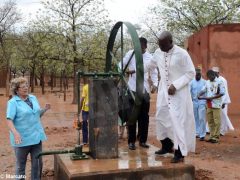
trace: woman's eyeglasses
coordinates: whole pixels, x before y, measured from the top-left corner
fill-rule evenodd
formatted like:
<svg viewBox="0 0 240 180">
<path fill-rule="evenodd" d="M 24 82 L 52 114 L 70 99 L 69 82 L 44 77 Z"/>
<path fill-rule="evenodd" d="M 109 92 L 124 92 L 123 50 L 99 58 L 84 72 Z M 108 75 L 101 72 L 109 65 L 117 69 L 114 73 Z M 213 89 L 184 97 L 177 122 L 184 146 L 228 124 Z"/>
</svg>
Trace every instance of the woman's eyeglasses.
<svg viewBox="0 0 240 180">
<path fill-rule="evenodd" d="M 27 84 L 23 85 L 18 87 L 22 89 L 29 88 L 29 85 Z"/>
</svg>

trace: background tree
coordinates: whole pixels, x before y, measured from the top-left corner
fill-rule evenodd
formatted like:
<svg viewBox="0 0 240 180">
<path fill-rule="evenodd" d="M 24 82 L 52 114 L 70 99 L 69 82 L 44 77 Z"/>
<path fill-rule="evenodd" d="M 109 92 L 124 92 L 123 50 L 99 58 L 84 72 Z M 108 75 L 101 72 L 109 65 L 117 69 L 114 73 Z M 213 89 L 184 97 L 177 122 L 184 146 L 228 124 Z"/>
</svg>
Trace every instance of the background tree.
<svg viewBox="0 0 240 180">
<path fill-rule="evenodd" d="M 178 1 L 172 0 L 159 0 L 159 3 L 154 7 L 150 9 L 151 14 L 156 18 L 160 19 L 157 21 L 151 21 L 151 25 L 152 24 L 158 25 L 174 33 L 178 45 L 182 45 L 186 37 L 206 26 L 210 24 L 219 24 L 239 22 L 240 16 L 240 0 L 179 0 Z M 154 30 L 157 35 L 157 30 L 152 29 L 153 32 Z"/>
<path fill-rule="evenodd" d="M 97 31 L 97 29 L 103 28 L 106 23 L 107 14 L 104 8 L 103 0 L 53 0 L 48 2 L 44 3 L 44 7 L 48 12 L 41 13 L 46 15 L 49 22 L 53 28 L 49 30 L 53 33 L 62 34 L 62 36 L 66 38 L 66 40 L 70 46 L 71 53 L 69 55 L 71 59 L 73 66 L 73 75 L 74 83 L 73 81 L 74 88 L 73 99 L 73 103 L 77 103 L 75 87 L 76 75 L 77 70 L 83 68 L 83 59 L 80 57 L 83 57 L 81 53 L 85 53 L 81 51 L 79 47 L 82 43 L 81 36 L 85 33 L 93 33 Z"/>
<path fill-rule="evenodd" d="M 4 2 L 4 3 L 0 5 L 0 50 L 1 60 L 0 60 L 3 67 L 7 70 L 6 87 L 6 96 L 9 96 L 9 89 L 10 71 L 9 69 L 10 65 L 10 59 L 11 53 L 10 55 L 11 49 L 10 47 L 8 50 L 7 45 L 8 36 L 12 31 L 13 29 L 15 24 L 20 21 L 20 15 L 17 10 L 15 1 L 11 0 L 7 1 Z"/>
</svg>

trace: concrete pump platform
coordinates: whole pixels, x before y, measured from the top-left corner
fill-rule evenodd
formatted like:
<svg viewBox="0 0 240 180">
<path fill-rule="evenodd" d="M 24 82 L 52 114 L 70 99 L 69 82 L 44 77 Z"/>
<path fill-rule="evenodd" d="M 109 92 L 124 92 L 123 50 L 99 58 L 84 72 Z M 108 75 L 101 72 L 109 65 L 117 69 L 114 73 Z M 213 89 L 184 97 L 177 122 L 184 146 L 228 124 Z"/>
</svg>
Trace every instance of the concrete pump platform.
<svg viewBox="0 0 240 180">
<path fill-rule="evenodd" d="M 180 180 L 189 180 L 194 179 L 195 175 L 195 169 L 193 165 L 183 163 L 173 164 L 169 162 L 173 156 L 171 153 L 168 157 L 159 156 L 154 154 L 155 151 L 159 149 L 151 145 L 149 149 L 147 149 L 137 146 L 136 150 L 132 151 L 128 149 L 127 145 L 121 145 L 119 148 L 119 158 L 115 159 L 94 159 L 90 158 L 86 160 L 78 160 L 72 161 L 70 158 L 70 154 L 55 155 L 54 160 L 54 168 L 55 174 L 54 179 L 57 180 L 159 180 L 163 179 Z"/>
</svg>

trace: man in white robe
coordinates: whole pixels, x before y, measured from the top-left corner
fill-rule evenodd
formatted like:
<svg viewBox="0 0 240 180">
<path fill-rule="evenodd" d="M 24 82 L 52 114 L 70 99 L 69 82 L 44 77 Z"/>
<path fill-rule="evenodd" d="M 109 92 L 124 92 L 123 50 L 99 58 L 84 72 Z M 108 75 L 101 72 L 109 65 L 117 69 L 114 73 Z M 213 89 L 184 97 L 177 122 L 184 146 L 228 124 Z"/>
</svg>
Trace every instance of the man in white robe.
<svg viewBox="0 0 240 180">
<path fill-rule="evenodd" d="M 160 34 L 158 42 L 160 48 L 156 50 L 150 62 L 145 66 L 144 72 L 158 67 L 159 69 L 161 79 L 159 84 L 156 108 L 156 123 L 157 137 L 161 142 L 162 148 L 154 153 L 158 155 L 163 155 L 167 153 L 172 152 L 172 148 L 174 148 L 174 157 L 170 162 L 175 163 L 182 162 L 189 152 L 195 152 L 195 133 L 196 135 L 192 100 L 189 88 L 189 83 L 195 76 L 195 69 L 191 59 L 187 51 L 174 44 L 173 46 L 172 36 L 170 32 L 165 31 Z"/>
<path fill-rule="evenodd" d="M 227 80 L 219 74 L 219 67 L 213 67 L 212 69 L 216 74 L 217 78 L 222 82 L 225 89 L 225 93 L 222 98 L 222 102 L 221 117 L 221 122 L 220 133 L 221 135 L 225 135 L 226 132 L 230 130 L 234 130 L 234 128 L 228 116 L 228 104 L 232 103 L 231 102 L 230 97 L 228 91 L 228 89 Z"/>
</svg>

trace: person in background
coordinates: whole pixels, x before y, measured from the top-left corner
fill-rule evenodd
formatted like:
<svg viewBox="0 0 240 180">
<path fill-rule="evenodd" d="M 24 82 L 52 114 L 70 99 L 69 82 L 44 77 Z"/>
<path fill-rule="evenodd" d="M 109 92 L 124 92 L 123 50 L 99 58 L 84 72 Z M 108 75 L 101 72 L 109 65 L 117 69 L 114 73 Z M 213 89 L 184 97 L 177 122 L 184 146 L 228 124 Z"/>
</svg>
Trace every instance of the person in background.
<svg viewBox="0 0 240 180">
<path fill-rule="evenodd" d="M 12 80 L 11 85 L 12 98 L 8 101 L 6 114 L 7 124 L 9 128 L 10 132 L 10 141 L 15 153 L 16 159 L 16 176 L 22 178 L 26 177 L 25 172 L 26 165 L 28 153 L 31 155 L 31 180 L 40 180 L 42 171 L 42 158 L 37 159 L 37 155 L 42 152 L 42 141 L 47 139 L 44 129 L 41 123 L 40 117 L 48 110 L 51 108 L 50 104 L 46 104 L 45 108 L 41 108 L 37 99 L 35 96 L 28 93 L 29 87 L 27 79 L 23 77 L 19 77 Z"/>
<path fill-rule="evenodd" d="M 195 135 L 195 123 L 193 110 L 193 106 L 189 89 L 189 84 L 195 75 L 195 69 L 191 59 L 187 51 L 178 46 L 173 44 L 172 34 L 167 31 L 163 31 L 158 38 L 158 42 L 159 48 L 155 52 L 150 62 L 144 67 L 144 71 L 150 71 L 154 68 L 158 67 L 161 79 L 158 88 L 158 93 L 156 106 L 156 127 L 157 137 L 160 141 L 162 145 L 161 149 L 155 152 L 156 155 L 165 155 L 174 151 L 174 156 L 170 163 L 176 163 L 183 162 L 185 156 L 187 156 L 188 152 L 194 152 L 196 140 Z"/>
<path fill-rule="evenodd" d="M 146 144 L 148 136 L 149 117 L 150 99 L 150 86 L 148 82 L 149 72 L 145 72 L 144 75 L 144 96 L 142 100 L 137 120 L 138 124 L 138 134 L 139 146 L 145 148 L 149 148 L 149 144 Z M 136 91 L 136 61 L 135 57 L 134 52 L 135 51 L 131 50 L 126 53 L 126 54 L 123 59 L 123 64 L 120 63 L 119 66 L 124 68 L 128 63 L 128 71 L 129 77 L 128 81 L 129 91 L 133 91 L 132 92 L 134 95 Z M 130 150 L 135 150 L 136 148 L 135 144 L 136 140 L 136 123 L 130 123 L 128 120 L 127 124 L 128 130 L 128 146 Z M 139 40 L 141 45 L 143 61 L 143 64 L 146 64 L 152 57 L 152 56 L 147 50 L 147 41 L 144 37 L 140 37 Z M 157 69 L 156 69 L 151 72 L 150 76 L 155 86 L 157 86 L 158 80 L 158 74 Z M 134 107 L 134 101 L 131 96 L 129 100 L 130 105 L 130 109 Z"/>
<path fill-rule="evenodd" d="M 217 78 L 223 83 L 225 89 L 225 93 L 222 98 L 222 103 L 221 116 L 221 120 L 220 135 L 224 136 L 227 131 L 228 133 L 228 130 L 234 130 L 234 128 L 231 122 L 231 121 L 228 116 L 228 104 L 232 103 L 231 102 L 230 97 L 228 91 L 228 85 L 227 81 L 224 77 L 220 75 L 219 71 L 219 67 L 213 67 L 212 69 L 216 74 Z"/>
<path fill-rule="evenodd" d="M 195 79 L 191 81 L 190 86 L 190 90 L 192 98 L 193 104 L 195 121 L 196 129 L 196 136 L 200 138 L 200 141 L 204 141 L 204 140 L 206 133 L 206 100 L 200 100 L 198 99 L 198 95 L 205 85 L 207 81 L 202 78 L 201 69 L 196 69 L 196 74 Z"/>
<path fill-rule="evenodd" d="M 85 76 L 83 79 L 83 82 L 84 84 L 82 92 L 82 96 L 80 100 L 80 113 L 82 113 L 82 133 L 83 141 L 83 145 L 87 145 L 88 143 L 88 127 L 89 111 L 89 89 L 88 80 Z"/>
<path fill-rule="evenodd" d="M 225 93 L 223 85 L 216 77 L 216 75 L 214 71 L 212 70 L 208 70 L 207 72 L 207 76 L 209 80 L 206 83 L 206 84 L 200 92 L 198 96 L 198 99 L 201 100 L 206 100 L 207 102 L 207 118 L 210 132 L 210 136 L 207 142 L 216 143 L 220 142 L 219 141 L 220 133 L 221 108 L 222 104 L 222 97 L 224 94 Z M 207 96 L 202 96 L 204 94 Z"/>
</svg>

